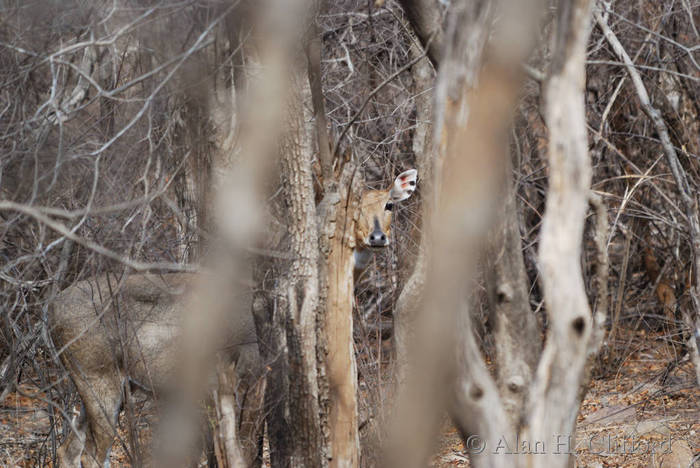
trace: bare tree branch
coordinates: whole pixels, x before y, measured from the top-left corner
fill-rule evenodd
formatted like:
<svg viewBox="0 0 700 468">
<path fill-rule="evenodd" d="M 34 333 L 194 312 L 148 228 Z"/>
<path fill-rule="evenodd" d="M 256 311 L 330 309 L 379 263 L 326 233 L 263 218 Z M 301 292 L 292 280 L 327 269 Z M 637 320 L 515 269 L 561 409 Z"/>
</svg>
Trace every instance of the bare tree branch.
<svg viewBox="0 0 700 468">
<path fill-rule="evenodd" d="M 697 198 L 691 190 L 687 177 L 676 151 L 671 141 L 668 128 L 659 110 L 652 105 L 645 86 L 631 59 L 601 14 L 599 10 L 595 10 L 593 14 L 605 37 L 615 52 L 624 63 L 633 84 L 642 108 L 649 118 L 659 134 L 661 145 L 672 173 L 681 198 L 689 231 L 694 260 L 693 267 L 695 279 L 700 272 L 700 218 L 698 214 Z M 697 341 L 694 336 L 694 330 L 700 330 L 700 283 L 696 280 L 691 292 L 691 296 L 694 314 L 684 313 L 684 321 L 691 332 L 688 341 L 690 355 L 695 367 L 697 380 L 700 385 L 700 356 Z"/>
</svg>

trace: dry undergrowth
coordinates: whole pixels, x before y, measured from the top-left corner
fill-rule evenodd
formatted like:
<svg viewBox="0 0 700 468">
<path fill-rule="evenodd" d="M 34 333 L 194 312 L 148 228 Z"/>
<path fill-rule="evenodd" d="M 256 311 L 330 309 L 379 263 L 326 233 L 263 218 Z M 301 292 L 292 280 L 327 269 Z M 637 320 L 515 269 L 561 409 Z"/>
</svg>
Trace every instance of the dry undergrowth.
<svg viewBox="0 0 700 468">
<path fill-rule="evenodd" d="M 638 331 L 619 338 L 630 351 L 615 373 L 593 381 L 578 418 L 576 444 L 577 467 L 657 467 L 671 442 L 674 452 L 686 453 L 696 457 L 700 454 L 700 390 L 693 380 L 694 371 L 688 359 L 670 368 L 673 350 L 660 335 Z M 0 466 L 8 467 L 52 466 L 48 461 L 51 448 L 51 422 L 45 401 L 46 394 L 38 391 L 37 386 L 27 383 L 20 386 L 20 392 L 13 392 L 0 404 Z M 439 467 L 469 467 L 466 451 L 455 429 L 446 423 L 432 466 Z M 140 448 L 149 447 L 155 406 L 136 395 L 134 408 Z M 112 466 L 131 466 L 123 444 L 117 441 L 111 455 Z M 123 412 L 120 421 L 120 439 L 129 441 L 128 425 Z"/>
</svg>

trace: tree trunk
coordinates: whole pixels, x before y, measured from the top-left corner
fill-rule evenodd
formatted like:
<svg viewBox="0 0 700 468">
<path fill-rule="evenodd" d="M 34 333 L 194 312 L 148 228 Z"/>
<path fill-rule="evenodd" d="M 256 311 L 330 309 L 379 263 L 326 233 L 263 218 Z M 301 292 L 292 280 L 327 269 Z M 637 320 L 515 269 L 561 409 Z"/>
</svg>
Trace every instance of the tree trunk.
<svg viewBox="0 0 700 468">
<path fill-rule="evenodd" d="M 482 48 L 489 34 L 491 9 L 488 2 L 456 2 L 453 6 L 436 92 L 435 124 L 434 131 L 442 159 L 438 159 L 436 171 L 442 176 L 436 212 L 431 214 L 431 246 L 434 250 L 430 257 L 426 291 L 416 329 L 418 333 L 412 351 L 412 361 L 416 363 L 408 377 L 399 408 L 400 415 L 390 449 L 389 462 L 392 466 L 422 466 L 427 460 L 431 439 L 437 430 L 440 415 L 446 401 L 463 435 L 479 434 L 491 448 L 502 437 L 513 433 L 496 388 L 474 339 L 464 301 L 464 294 L 474 270 L 477 254 L 492 221 L 499 193 L 497 189 L 503 182 L 510 118 L 520 84 L 519 64 L 533 44 L 536 2 L 513 2 L 504 9 L 499 32 L 483 69 L 479 67 Z M 511 466 L 513 462 L 501 454 L 493 457 L 487 452 L 472 458 L 473 466 Z M 512 27 L 525 19 L 526 27 Z M 475 93 L 470 87 L 478 82 L 480 86 Z M 417 435 L 416 427 L 423 428 Z"/>
<path fill-rule="evenodd" d="M 338 183 L 326 193 L 337 193 L 333 198 L 337 201 L 331 210 L 326 211 L 322 223 L 333 235 L 325 239 L 329 250 L 323 249 L 326 253 L 327 289 L 325 324 L 326 367 L 329 389 L 330 467 L 358 467 L 360 451 L 359 442 L 357 402 L 357 370 L 354 350 L 353 327 L 353 250 L 355 245 L 354 232 L 354 224 L 357 218 L 360 185 L 354 165 L 347 163 Z"/>
<path fill-rule="evenodd" d="M 317 359 L 317 315 L 319 311 L 319 247 L 311 165 L 314 147 L 314 132 L 313 121 L 307 104 L 312 99 L 306 74 L 297 71 L 290 83 L 294 93 L 288 107 L 288 129 L 281 148 L 282 171 L 286 196 L 289 204 L 289 227 L 291 238 L 291 251 L 294 259 L 289 271 L 277 289 L 280 311 L 285 322 L 288 354 L 286 383 L 288 387 L 287 400 L 279 403 L 286 406 L 285 415 L 289 420 L 290 433 L 284 438 L 292 445 L 278 448 L 288 466 L 321 466 L 324 443 L 320 430 L 321 410 L 319 406 Z"/>
<path fill-rule="evenodd" d="M 412 67 L 413 78 L 416 85 L 415 93 L 416 109 L 416 125 L 413 138 L 413 151 L 416 157 L 416 167 L 421 177 L 421 210 L 424 222 L 428 212 L 434 207 L 434 158 L 436 153 L 431 132 L 432 112 L 432 97 L 427 91 L 432 85 L 434 79 L 432 69 L 428 60 L 421 60 Z M 395 366 L 396 385 L 401 386 L 405 379 L 408 362 L 408 346 L 414 333 L 413 326 L 421 303 L 420 299 L 424 292 L 428 251 L 427 235 L 421 235 L 419 251 L 412 272 L 398 297 L 393 315 L 394 327 L 394 340 L 396 353 Z M 411 57 L 417 57 L 423 52 L 414 43 L 411 47 Z M 427 224 L 423 222 L 424 229 Z"/>
<path fill-rule="evenodd" d="M 494 330 L 494 341 L 496 350 L 497 380 L 499 391 L 511 423 L 517 426 L 521 417 L 528 390 L 532 381 L 541 350 L 539 327 L 536 318 L 529 305 L 529 282 L 525 270 L 517 211 L 517 196 L 513 186 L 511 165 L 507 164 L 507 175 L 504 180 L 506 188 L 503 198 L 503 204 L 498 223 L 495 227 L 487 249 L 487 287 L 489 299 L 489 311 Z"/>
<path fill-rule="evenodd" d="M 527 424 L 521 434 L 521 440 L 542 441 L 549 447 L 543 454 L 528 454 L 521 458 L 521 466 L 564 467 L 569 464 L 570 453 L 573 449 L 573 433 L 579 408 L 579 390 L 583 378 L 589 344 L 593 336 L 593 322 L 584 285 L 580 263 L 582 238 L 591 176 L 591 168 L 588 150 L 584 96 L 586 46 L 590 31 L 591 0 L 562 0 L 559 5 L 554 55 L 546 88 L 545 114 L 550 133 L 549 150 L 549 187 L 539 253 L 545 304 L 549 319 L 548 335 L 531 392 Z"/>
</svg>

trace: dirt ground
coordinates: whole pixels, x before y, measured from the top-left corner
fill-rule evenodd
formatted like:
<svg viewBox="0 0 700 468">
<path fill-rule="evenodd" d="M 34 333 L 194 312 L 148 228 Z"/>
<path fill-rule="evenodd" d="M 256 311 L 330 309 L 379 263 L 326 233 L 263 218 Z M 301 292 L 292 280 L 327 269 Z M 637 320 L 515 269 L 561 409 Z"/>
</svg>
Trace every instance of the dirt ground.
<svg viewBox="0 0 700 468">
<path fill-rule="evenodd" d="M 679 466 L 700 466 L 700 390 L 696 384 L 692 365 L 688 359 L 669 370 L 668 364 L 674 350 L 660 339 L 643 333 L 628 337 L 630 352 L 615 375 L 593 381 L 578 418 L 576 440 L 571 446 L 576 455 L 576 467 L 642 467 L 647 468 Z M 446 424 L 432 467 L 468 467 L 468 452 L 455 429 Z M 674 455 L 680 457 L 680 464 L 671 463 Z M 503 446 L 494 450 L 503 454 L 507 449 Z M 477 441 L 475 450 L 482 448 Z M 533 450 L 542 449 L 529 446 Z"/>
<path fill-rule="evenodd" d="M 646 467 L 653 468 L 663 466 L 700 466 L 700 418 L 700 390 L 694 381 L 694 369 L 687 359 L 676 366 L 668 367 L 674 350 L 660 338 L 644 332 L 638 332 L 625 338 L 628 351 L 617 368 L 617 372 L 602 379 L 594 380 L 578 419 L 576 441 L 572 444 L 578 467 Z M 60 424 L 59 412 L 51 412 L 46 393 L 39 391 L 36 385 L 23 384 L 18 391 L 8 395 L 0 405 L 0 467 L 52 466 L 48 463 L 54 442 L 50 437 L 51 424 Z M 455 429 L 445 423 L 431 467 L 469 467 L 468 452 Z M 142 446 L 146 446 L 152 418 L 153 405 L 138 399 L 135 406 L 136 422 Z M 112 466 L 129 466 L 123 444 L 117 442 L 111 455 Z M 123 441 L 131 440 L 122 414 L 120 436 Z M 504 445 L 499 453 L 515 449 Z M 479 441 L 475 441 L 474 447 L 480 447 Z M 540 445 L 531 449 L 542 450 Z"/>
</svg>

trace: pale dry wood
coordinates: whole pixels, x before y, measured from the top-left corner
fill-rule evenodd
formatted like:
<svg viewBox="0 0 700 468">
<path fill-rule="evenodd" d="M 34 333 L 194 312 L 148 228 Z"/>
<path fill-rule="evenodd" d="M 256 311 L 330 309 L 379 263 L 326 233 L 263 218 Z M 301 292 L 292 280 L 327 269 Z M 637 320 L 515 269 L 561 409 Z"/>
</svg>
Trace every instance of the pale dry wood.
<svg viewBox="0 0 700 468">
<path fill-rule="evenodd" d="M 328 353 L 326 361 L 330 397 L 329 422 L 331 437 L 329 466 L 342 468 L 358 466 L 360 453 L 357 404 L 357 368 L 354 350 L 352 305 L 354 300 L 353 285 L 353 253 L 357 240 L 355 236 L 355 222 L 358 216 L 358 204 L 359 180 L 352 175 L 355 171 L 353 165 L 348 165 L 338 187 L 339 201 L 336 207 L 335 220 L 331 222 L 335 228 L 333 236 L 328 240 L 330 251 L 327 257 L 327 281 L 326 336 Z"/>
<path fill-rule="evenodd" d="M 586 46 L 590 31 L 591 0 L 562 0 L 559 4 L 554 54 L 550 72 L 545 89 L 545 115 L 550 134 L 548 156 L 550 168 L 549 189 L 541 235 L 539 257 L 546 309 L 549 319 L 548 336 L 531 390 L 526 425 L 521 432 L 521 439 L 533 442 L 541 441 L 547 445 L 543 454 L 527 454 L 519 459 L 520 466 L 564 467 L 569 465 L 569 450 L 555 450 L 561 440 L 568 441 L 572 437 L 579 408 L 579 391 L 593 335 L 593 321 L 584 285 L 580 263 L 581 245 L 591 177 L 591 167 L 588 152 L 584 95 Z"/>
<path fill-rule="evenodd" d="M 525 401 L 541 351 L 539 324 L 529 304 L 529 285 L 522 252 L 522 248 L 511 164 L 507 164 L 507 169 L 504 182 L 506 188 L 502 197 L 503 204 L 499 212 L 499 220 L 492 232 L 487 249 L 487 287 L 489 298 L 489 311 L 494 330 L 497 370 L 497 379 L 499 391 L 512 425 L 517 427 L 521 419 Z"/>
<path fill-rule="evenodd" d="M 511 115 L 521 80 L 519 62 L 533 45 L 535 19 L 539 10 L 537 2 L 510 2 L 503 10 L 503 25 L 487 54 L 486 65 L 480 67 L 481 50 L 490 30 L 490 2 L 459 2 L 454 4 L 447 35 L 447 46 L 437 85 L 434 130 L 441 154 L 436 169 L 441 176 L 436 213 L 427 213 L 431 229 L 431 254 L 426 291 L 417 325 L 418 336 L 413 344 L 412 361 L 416 364 L 408 377 L 399 417 L 389 458 L 391 466 L 423 466 L 430 451 L 430 441 L 437 428 L 440 413 L 446 403 L 463 435 L 477 434 L 493 447 L 499 438 L 514 434 L 496 387 L 481 356 L 470 326 L 463 296 L 473 272 L 478 250 L 490 226 L 505 171 L 504 161 Z M 488 452 L 472 456 L 473 466 L 512 466 L 512 460 L 501 454 L 493 457 Z M 524 19 L 526 27 L 509 28 Z M 480 85 L 475 92 L 470 87 L 475 83 Z"/>
</svg>

